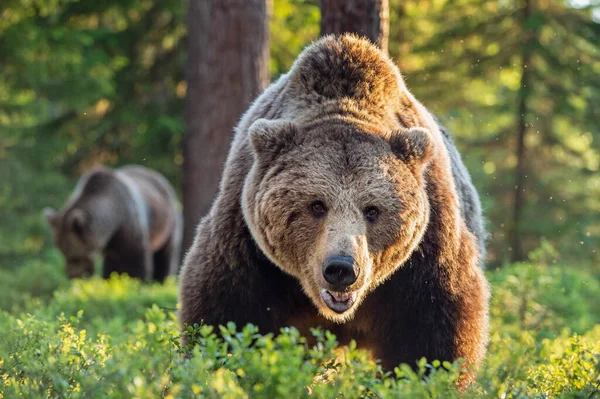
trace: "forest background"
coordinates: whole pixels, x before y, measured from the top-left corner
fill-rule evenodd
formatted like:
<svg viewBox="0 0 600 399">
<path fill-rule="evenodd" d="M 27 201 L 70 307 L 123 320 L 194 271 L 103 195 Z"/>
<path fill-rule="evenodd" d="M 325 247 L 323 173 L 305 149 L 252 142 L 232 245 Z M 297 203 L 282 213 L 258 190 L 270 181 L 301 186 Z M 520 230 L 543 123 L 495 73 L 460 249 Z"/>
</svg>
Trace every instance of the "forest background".
<svg viewBox="0 0 600 399">
<path fill-rule="evenodd" d="M 595 0 L 449 1 L 389 0 L 389 52 L 399 66 L 411 91 L 450 128 L 482 199 L 490 233 L 488 267 L 498 267 L 507 262 L 522 260 L 545 240 L 556 249 L 558 263 L 598 265 L 600 258 L 600 4 Z M 54 250 L 40 210 L 46 206 L 61 207 L 78 177 L 93 164 L 116 166 L 131 163 L 142 164 L 161 171 L 181 190 L 185 145 L 205 158 L 224 157 L 229 147 L 232 125 L 215 138 L 187 141 L 185 112 L 187 48 L 186 4 L 178 0 L 108 0 L 100 2 L 61 0 L 6 0 L 0 8 L 0 267 L 15 268 L 25 259 L 42 257 Z M 320 13 L 318 0 L 276 0 L 268 11 L 268 69 L 271 81 L 287 71 L 301 49 L 319 36 Z M 215 195 L 216 185 L 202 184 L 205 206 L 195 214 L 203 214 Z M 195 172 L 195 182 L 207 175 L 218 183 L 220 165 Z M 253 99 L 249 97 L 230 112 L 235 115 Z M 210 117 L 196 110 L 200 123 Z M 210 90 L 200 96 L 219 96 Z M 226 55 L 228 42 L 218 51 Z M 188 215 L 187 226 L 196 225 Z M 228 82 L 219 83 L 226 91 Z"/>
</svg>

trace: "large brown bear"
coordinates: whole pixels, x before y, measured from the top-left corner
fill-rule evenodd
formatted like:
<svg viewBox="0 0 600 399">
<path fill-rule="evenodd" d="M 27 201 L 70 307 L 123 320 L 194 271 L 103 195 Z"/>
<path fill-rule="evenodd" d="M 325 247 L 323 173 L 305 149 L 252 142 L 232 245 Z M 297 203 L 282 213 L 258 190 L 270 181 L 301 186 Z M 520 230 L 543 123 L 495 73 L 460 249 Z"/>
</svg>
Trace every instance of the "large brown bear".
<svg viewBox="0 0 600 399">
<path fill-rule="evenodd" d="M 125 273 L 131 276 L 162 282 L 167 275 L 176 274 L 180 259 L 182 235 L 182 219 L 175 192 L 166 179 L 157 172 L 141 166 L 127 166 L 114 170 L 98 165 L 81 178 L 66 205 L 59 212 L 47 207 L 43 212 L 52 228 L 54 241 L 65 257 L 67 274 L 70 278 L 85 277 L 92 274 L 94 269 L 93 254 L 103 253 L 103 277 L 108 278 L 112 272 Z"/>
<path fill-rule="evenodd" d="M 484 232 L 478 196 L 454 146 L 430 114 L 408 91 L 395 64 L 371 43 L 350 35 L 325 37 L 307 48 L 289 71 L 259 97 L 238 124 L 216 202 L 198 227 L 196 239 L 186 258 L 180 278 L 181 324 L 203 323 L 217 325 L 232 321 L 239 326 L 252 322 L 264 333 L 277 331 L 283 326 L 294 326 L 307 335 L 309 328 L 319 326 L 335 332 L 342 344 L 353 338 L 390 369 L 403 362 L 413 365 L 418 358 L 446 360 L 466 359 L 467 365 L 476 367 L 485 356 L 488 327 L 488 285 L 481 268 L 484 255 Z M 466 380 L 472 380 L 473 374 L 467 371 Z"/>
</svg>

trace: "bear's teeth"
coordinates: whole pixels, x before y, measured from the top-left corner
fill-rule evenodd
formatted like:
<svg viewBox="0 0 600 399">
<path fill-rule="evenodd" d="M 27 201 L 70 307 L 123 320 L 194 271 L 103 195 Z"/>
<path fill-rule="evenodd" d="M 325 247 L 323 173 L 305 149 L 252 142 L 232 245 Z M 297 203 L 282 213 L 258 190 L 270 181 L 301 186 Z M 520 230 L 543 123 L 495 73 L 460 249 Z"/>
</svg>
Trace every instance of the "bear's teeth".
<svg viewBox="0 0 600 399">
<path fill-rule="evenodd" d="M 350 297 L 350 293 L 334 292 L 330 291 L 330 293 L 335 300 L 339 302 L 343 302 L 347 301 Z"/>
</svg>

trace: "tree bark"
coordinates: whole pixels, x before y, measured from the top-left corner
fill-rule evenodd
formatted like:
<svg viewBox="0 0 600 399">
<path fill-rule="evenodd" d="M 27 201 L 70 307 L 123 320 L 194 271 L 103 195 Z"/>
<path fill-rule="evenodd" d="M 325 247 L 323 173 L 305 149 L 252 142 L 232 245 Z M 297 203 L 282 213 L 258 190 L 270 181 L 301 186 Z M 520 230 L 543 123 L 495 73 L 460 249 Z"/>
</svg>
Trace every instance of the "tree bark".
<svg viewBox="0 0 600 399">
<path fill-rule="evenodd" d="M 185 223 L 183 248 L 186 252 L 194 239 L 196 227 L 201 217 L 208 212 L 216 195 L 235 126 L 243 113 L 255 97 L 265 88 L 269 81 L 268 70 L 269 51 L 268 42 L 268 15 L 271 0 L 190 0 L 187 19 L 188 36 L 187 85 L 185 104 L 186 131 L 183 141 L 183 202 Z"/>
<path fill-rule="evenodd" d="M 385 51 L 387 52 L 388 48 L 389 20 L 389 13 L 388 0 L 321 0 L 321 23 L 320 28 L 322 36 L 327 34 L 354 33 L 366 37 Z"/>
<path fill-rule="evenodd" d="M 526 39 L 522 51 L 521 61 L 522 73 L 518 97 L 517 122 L 516 126 L 517 134 L 516 150 L 517 162 L 515 170 L 515 176 L 512 223 L 511 246 L 512 249 L 510 258 L 512 262 L 516 262 L 524 260 L 522 241 L 521 221 L 524 202 L 526 167 L 526 144 L 528 104 L 531 91 L 531 43 L 533 39 L 533 32 L 526 28 L 525 33 Z M 523 19 L 522 23 L 525 27 L 531 15 L 532 9 L 532 0 L 524 0 Z"/>
</svg>

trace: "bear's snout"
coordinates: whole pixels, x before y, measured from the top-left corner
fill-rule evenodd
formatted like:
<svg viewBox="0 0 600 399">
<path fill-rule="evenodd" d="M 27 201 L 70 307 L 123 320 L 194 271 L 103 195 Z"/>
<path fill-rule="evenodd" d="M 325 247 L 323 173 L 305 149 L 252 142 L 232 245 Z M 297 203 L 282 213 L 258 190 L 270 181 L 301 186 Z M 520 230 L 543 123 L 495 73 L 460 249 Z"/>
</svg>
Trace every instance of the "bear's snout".
<svg viewBox="0 0 600 399">
<path fill-rule="evenodd" d="M 331 285 L 331 289 L 339 292 L 343 291 L 348 287 L 357 281 L 359 270 L 353 257 L 349 256 L 332 256 L 327 259 L 323 265 L 323 269 L 322 271 L 324 279 Z"/>
</svg>

